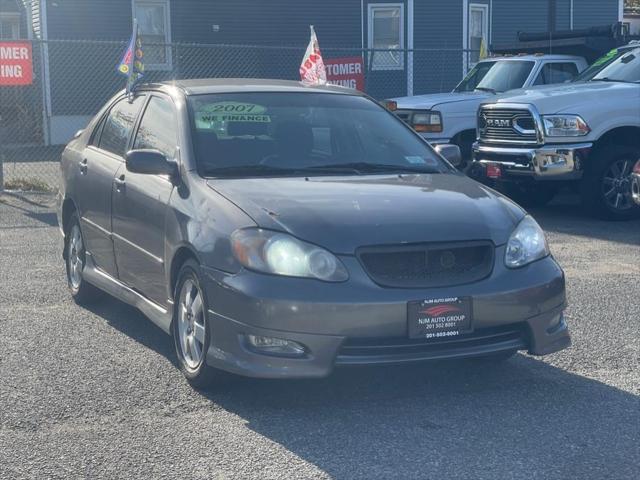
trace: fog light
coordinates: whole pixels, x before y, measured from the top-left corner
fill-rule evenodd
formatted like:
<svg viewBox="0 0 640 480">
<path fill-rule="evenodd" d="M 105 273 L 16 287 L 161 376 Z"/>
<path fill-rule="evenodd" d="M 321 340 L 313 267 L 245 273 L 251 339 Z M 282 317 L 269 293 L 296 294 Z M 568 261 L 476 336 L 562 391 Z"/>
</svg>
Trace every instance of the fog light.
<svg viewBox="0 0 640 480">
<path fill-rule="evenodd" d="M 563 312 L 556 315 L 555 314 L 549 323 L 549 324 L 546 330 L 547 330 L 548 333 L 553 333 L 553 331 L 558 329 L 560 326 L 564 324 L 564 312 Z"/>
<path fill-rule="evenodd" d="M 306 354 L 306 350 L 305 346 L 295 341 L 271 337 L 252 335 L 246 335 L 247 342 L 250 348 L 259 353 L 278 356 L 297 357 L 301 357 Z"/>
</svg>

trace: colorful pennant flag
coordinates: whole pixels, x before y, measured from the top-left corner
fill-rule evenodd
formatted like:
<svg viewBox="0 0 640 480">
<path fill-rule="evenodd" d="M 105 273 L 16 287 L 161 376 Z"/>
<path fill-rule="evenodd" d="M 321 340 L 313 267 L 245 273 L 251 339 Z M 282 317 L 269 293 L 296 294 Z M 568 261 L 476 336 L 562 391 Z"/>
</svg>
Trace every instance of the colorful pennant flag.
<svg viewBox="0 0 640 480">
<path fill-rule="evenodd" d="M 315 31 L 313 26 L 310 26 L 311 34 L 310 41 L 300 67 L 300 74 L 302 83 L 306 85 L 325 85 L 327 82 L 326 70 Z"/>
<path fill-rule="evenodd" d="M 480 46 L 479 59 L 482 60 L 488 58 L 489 54 L 486 43 L 482 37 Z"/>
<path fill-rule="evenodd" d="M 133 25 L 133 32 L 130 41 L 117 69 L 123 75 L 127 76 L 126 93 L 130 94 L 133 90 L 137 82 L 143 77 L 144 71 L 144 53 L 143 53 L 141 41 L 138 35 L 138 25 L 136 20 L 134 18 Z"/>
</svg>

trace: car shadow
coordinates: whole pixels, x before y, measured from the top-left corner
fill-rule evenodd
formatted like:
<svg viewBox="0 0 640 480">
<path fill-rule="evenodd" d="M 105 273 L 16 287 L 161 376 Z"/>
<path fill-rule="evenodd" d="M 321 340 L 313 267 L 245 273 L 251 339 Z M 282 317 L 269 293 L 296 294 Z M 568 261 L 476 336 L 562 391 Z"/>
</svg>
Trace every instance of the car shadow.
<svg viewBox="0 0 640 480">
<path fill-rule="evenodd" d="M 600 220 L 590 215 L 583 209 L 578 196 L 564 191 L 551 203 L 544 207 L 528 209 L 530 214 L 538 221 L 545 231 L 553 233 L 573 235 L 592 238 L 633 245 L 640 245 L 640 219 L 636 220 L 615 222 Z"/>
<path fill-rule="evenodd" d="M 440 362 L 398 367 L 337 369 L 330 377 L 314 380 L 268 380 L 228 377 L 201 394 L 216 408 L 221 407 L 241 418 L 246 428 L 275 443 L 334 478 L 344 479 L 399 478 L 615 478 L 635 478 L 640 460 L 637 441 L 640 436 L 640 397 L 598 381 L 570 372 L 529 356 L 519 354 L 505 363 L 496 364 L 475 360 Z M 92 307 L 91 311 L 105 319 L 113 327 L 176 364 L 171 339 L 136 310 L 114 299 L 108 298 Z"/>
</svg>

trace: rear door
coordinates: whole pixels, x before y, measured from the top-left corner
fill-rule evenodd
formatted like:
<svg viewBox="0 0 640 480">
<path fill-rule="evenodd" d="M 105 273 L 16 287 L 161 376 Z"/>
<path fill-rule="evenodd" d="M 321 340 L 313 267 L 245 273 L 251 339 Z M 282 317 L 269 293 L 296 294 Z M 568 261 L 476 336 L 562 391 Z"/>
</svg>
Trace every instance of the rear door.
<svg viewBox="0 0 640 480">
<path fill-rule="evenodd" d="M 168 205 L 174 186 L 171 179 L 165 175 L 154 175 L 131 173 L 124 164 L 117 173 L 114 184 L 113 199 L 113 235 L 116 260 L 120 280 L 161 305 L 167 305 L 168 295 L 164 274 L 166 265 L 164 257 L 165 235 L 165 225 Z M 178 155 L 178 124 L 176 110 L 170 98 L 158 94 L 154 94 L 149 98 L 132 143 L 132 149 L 153 149 L 161 151 L 167 158 L 176 159 Z"/>
<path fill-rule="evenodd" d="M 123 157 L 140 110 L 145 100 L 144 96 L 138 96 L 132 101 L 125 99 L 118 100 L 105 115 L 94 132 L 77 165 L 78 173 L 76 177 L 76 193 L 82 228 L 87 249 L 98 267 L 113 276 L 117 275 L 112 238 L 111 211 L 111 195 L 113 181 L 116 173 L 124 161 Z"/>
<path fill-rule="evenodd" d="M 544 85 L 565 83 L 573 80 L 578 76 L 579 72 L 578 67 L 575 62 L 551 62 L 543 65 L 535 80 L 533 85 Z"/>
</svg>

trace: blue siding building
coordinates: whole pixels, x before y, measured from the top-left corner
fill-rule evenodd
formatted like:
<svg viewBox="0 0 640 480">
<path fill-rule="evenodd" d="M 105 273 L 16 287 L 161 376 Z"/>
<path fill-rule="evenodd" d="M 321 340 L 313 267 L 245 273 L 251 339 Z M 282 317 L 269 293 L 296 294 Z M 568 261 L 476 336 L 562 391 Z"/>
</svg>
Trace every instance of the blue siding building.
<svg viewBox="0 0 640 480">
<path fill-rule="evenodd" d="M 39 18 L 38 32 L 33 37 L 43 40 L 47 87 L 47 114 L 51 143 L 63 142 L 123 83 L 114 68 L 124 44 L 130 35 L 133 16 L 138 19 L 145 46 L 145 62 L 149 80 L 212 76 L 236 76 L 297 78 L 299 63 L 309 38 L 309 25 L 314 24 L 325 58 L 362 56 L 365 62 L 366 92 L 378 98 L 451 90 L 477 59 L 480 42 L 487 45 L 516 43 L 518 31 L 539 32 L 612 24 L 622 20 L 623 0 L 247 0 L 20 0 L 30 5 Z M 68 74 L 77 63 L 86 67 L 88 74 Z"/>
</svg>

